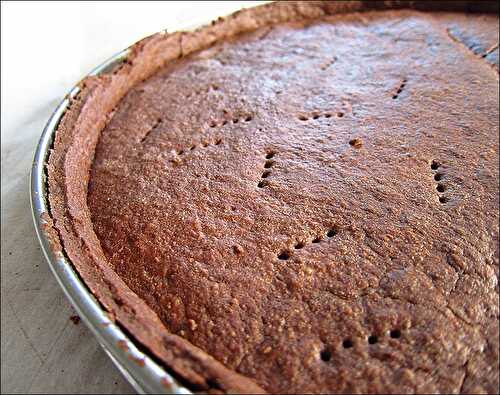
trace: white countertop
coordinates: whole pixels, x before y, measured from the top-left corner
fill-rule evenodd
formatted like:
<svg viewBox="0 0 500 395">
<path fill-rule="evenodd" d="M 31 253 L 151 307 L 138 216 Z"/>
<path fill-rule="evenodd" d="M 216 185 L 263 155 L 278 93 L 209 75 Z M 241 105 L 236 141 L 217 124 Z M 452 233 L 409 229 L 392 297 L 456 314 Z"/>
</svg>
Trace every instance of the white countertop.
<svg viewBox="0 0 500 395">
<path fill-rule="evenodd" d="M 227 14 L 243 6 L 248 7 L 258 2 L 230 2 L 2 2 L 1 39 L 1 255 L 1 393 L 133 393 L 132 388 L 121 376 L 83 323 L 75 325 L 70 319 L 74 312 L 50 271 L 40 249 L 32 223 L 29 199 L 29 173 L 36 143 L 49 116 L 57 104 L 76 82 L 95 66 L 132 43 L 150 34 L 166 28 L 170 30 Z"/>
</svg>

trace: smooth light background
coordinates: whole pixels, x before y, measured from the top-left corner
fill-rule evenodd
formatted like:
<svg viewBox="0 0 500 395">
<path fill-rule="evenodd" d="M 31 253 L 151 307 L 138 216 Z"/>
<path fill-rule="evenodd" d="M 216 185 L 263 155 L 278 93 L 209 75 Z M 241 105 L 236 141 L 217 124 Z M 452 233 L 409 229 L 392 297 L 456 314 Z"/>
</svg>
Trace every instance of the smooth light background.
<svg viewBox="0 0 500 395">
<path fill-rule="evenodd" d="M 56 283 L 43 257 L 33 228 L 29 203 L 29 172 L 36 144 L 45 123 L 57 104 L 78 80 L 103 61 L 138 40 L 157 31 L 167 29 L 171 31 L 213 19 L 241 8 L 256 5 L 257 1 L 209 2 L 38 2 L 1 2 L 1 19 L 1 393 L 133 393 L 132 389 L 109 360 L 83 323 L 76 325 L 69 319 L 74 312 Z"/>
</svg>

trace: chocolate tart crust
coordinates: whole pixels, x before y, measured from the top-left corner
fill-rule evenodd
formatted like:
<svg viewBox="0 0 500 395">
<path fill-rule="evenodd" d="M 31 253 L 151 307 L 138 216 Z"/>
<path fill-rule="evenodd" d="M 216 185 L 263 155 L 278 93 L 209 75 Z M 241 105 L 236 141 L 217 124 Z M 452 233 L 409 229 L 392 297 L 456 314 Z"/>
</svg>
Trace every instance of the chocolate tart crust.
<svg viewBox="0 0 500 395">
<path fill-rule="evenodd" d="M 195 390 L 234 393 L 295 392 L 453 391 L 460 392 L 496 392 L 498 386 L 498 92 L 494 94 L 494 83 L 498 84 L 498 57 L 490 34 L 464 16 L 444 14 L 429 18 L 440 33 L 439 46 L 448 35 L 457 59 L 477 71 L 478 86 L 488 97 L 470 99 L 478 114 L 465 133 L 469 143 L 482 157 L 452 146 L 460 142 L 459 132 L 445 135 L 450 143 L 449 154 L 434 148 L 435 135 L 420 143 L 424 153 L 407 159 L 412 171 L 428 170 L 430 191 L 422 200 L 412 197 L 420 218 L 387 203 L 387 199 L 400 204 L 407 200 L 406 184 L 394 183 L 392 193 L 387 179 L 380 185 L 365 177 L 366 193 L 349 183 L 337 188 L 349 198 L 327 201 L 340 212 L 352 212 L 352 218 L 334 214 L 335 221 L 310 220 L 314 207 L 326 201 L 307 201 L 273 192 L 290 208 L 302 203 L 303 214 L 294 213 L 297 227 L 308 224 L 309 228 L 292 236 L 294 225 L 283 220 L 281 232 L 265 247 L 277 253 L 270 259 L 265 248 L 257 260 L 296 263 L 300 272 L 271 270 L 285 293 L 300 299 L 310 270 L 327 270 L 308 267 L 294 252 L 316 243 L 312 233 L 326 233 L 322 238 L 362 244 L 364 248 L 344 250 L 354 268 L 325 286 L 323 299 L 310 299 L 307 303 L 311 320 L 327 312 L 316 303 L 337 306 L 328 311 L 340 332 L 346 317 L 362 318 L 373 334 L 356 325 L 345 329 L 377 344 L 386 332 L 390 348 L 378 348 L 374 357 L 378 363 L 359 365 L 372 352 L 359 348 L 353 334 L 344 336 L 340 350 L 352 349 L 353 356 L 343 357 L 335 347 L 327 327 L 322 327 L 321 343 L 307 338 L 297 347 L 300 320 L 294 323 L 293 306 L 284 310 L 295 335 L 287 354 L 286 344 L 267 344 L 265 335 L 247 355 L 233 361 L 227 348 L 219 350 L 194 334 L 197 322 L 187 316 L 177 321 L 142 294 L 144 283 L 136 283 L 123 272 L 136 270 L 133 266 L 119 267 L 124 258 L 112 251 L 126 236 L 112 236 L 109 242 L 102 237 L 116 225 L 100 209 L 120 212 L 118 205 L 123 203 L 119 194 L 110 195 L 109 208 L 103 192 L 114 175 L 105 161 L 126 162 L 130 160 L 120 157 L 120 150 L 133 144 L 155 144 L 157 136 L 153 131 L 162 121 L 151 111 L 141 122 L 126 113 L 123 106 L 140 102 L 134 95 L 151 81 L 181 70 L 194 59 L 209 58 L 225 43 L 234 46 L 275 34 L 270 28 L 282 25 L 291 30 L 307 27 L 315 21 L 334 22 L 345 16 L 355 22 L 368 24 L 382 14 L 408 20 L 421 32 L 416 18 L 427 18 L 427 13 L 412 11 L 497 12 L 497 2 L 340 1 L 336 2 L 285 2 L 268 4 L 236 13 L 192 32 L 158 33 L 135 44 L 125 62 L 108 74 L 85 78 L 58 128 L 48 164 L 50 215 L 64 251 L 104 309 L 144 347 Z M 260 157 L 255 194 L 273 190 L 271 171 L 279 172 L 279 154 L 291 166 L 309 161 L 306 156 L 288 157 L 282 143 L 267 144 L 255 142 L 256 155 L 244 157 L 252 170 Z M 273 126 L 292 142 L 300 124 L 352 117 L 356 109 L 348 103 L 332 112 L 298 111 L 292 104 L 283 106 L 296 116 L 293 121 L 274 122 L 272 113 L 260 126 L 264 128 Z M 388 141 L 386 135 L 374 140 L 366 122 L 364 131 L 345 139 L 346 151 L 361 154 L 372 147 L 388 164 L 391 144 L 404 146 L 405 141 Z M 223 122 L 259 125 L 257 114 L 243 111 L 218 118 L 218 111 L 209 111 L 204 126 L 208 130 L 220 128 Z M 396 340 L 419 325 L 428 325 L 428 333 L 416 332 L 413 346 L 422 341 L 424 363 L 414 367 L 409 344 Z M 224 145 L 231 135 L 221 132 L 196 142 L 198 149 Z M 149 243 L 153 238 L 145 229 L 144 238 L 135 240 L 138 251 L 154 263 L 154 248 Z M 402 75 L 387 100 L 396 103 L 413 81 Z M 393 230 L 380 239 L 376 232 L 389 227 L 383 218 L 396 219 L 410 231 Z M 178 285 L 186 301 L 198 291 L 190 278 Z M 137 135 L 114 133 L 122 122 L 137 122 Z M 350 193 L 349 186 L 363 197 L 378 196 L 379 203 L 360 204 Z M 452 228 L 446 232 L 435 228 L 435 235 L 423 234 L 418 229 L 434 229 L 437 217 Z M 180 144 L 168 165 L 180 168 L 185 149 Z M 226 246 L 236 256 L 254 248 L 234 242 Z M 241 263 L 240 269 L 259 296 L 259 284 L 253 282 L 250 268 Z M 444 173 L 453 184 L 446 185 L 448 193 L 435 192 Z M 318 195 L 329 200 L 320 180 L 312 179 Z M 381 366 L 385 360 L 397 370 L 389 379 Z M 380 263 L 367 268 L 356 265 L 356 257 Z M 346 364 L 332 374 L 326 365 L 338 362 Z M 475 176 L 464 165 L 467 160 L 478 164 Z M 465 339 L 453 343 L 446 332 L 455 332 Z M 440 253 L 438 257 L 417 254 L 418 242 L 427 253 Z M 327 159 L 328 152 L 316 153 L 315 164 Z M 307 152 L 309 144 L 301 140 L 296 152 Z M 287 326 L 267 317 L 276 331 Z M 345 180 L 357 177 L 338 166 Z M 131 170 L 115 167 L 119 179 Z M 319 70 L 327 70 L 335 60 L 319 64 Z M 252 304 L 251 293 L 236 302 Z M 408 170 L 398 170 L 394 174 L 406 180 Z M 475 83 L 468 80 L 456 89 L 468 89 Z M 371 120 L 377 127 L 388 126 L 375 117 Z M 306 179 L 294 186 L 308 191 Z M 440 372 L 424 371 L 434 364 L 438 364 Z M 254 235 L 265 239 L 266 232 L 256 229 Z M 319 254 L 315 260 L 326 263 L 328 256 Z M 475 179 L 461 179 L 458 169 Z M 475 199 L 466 194 L 479 186 Z M 353 158 L 349 166 L 359 166 L 360 158 Z M 208 254 L 208 262 L 225 258 Z M 105 141 L 114 141 L 114 147 L 102 148 Z M 471 237 L 466 225 L 470 225 L 478 235 Z M 252 132 L 243 132 L 241 141 L 248 139 Z M 240 335 L 234 344 L 249 341 Z M 312 350 L 306 359 L 301 350 Z M 363 227 L 355 225 L 355 218 L 363 222 Z M 451 289 L 445 281 L 455 279 Z M 285 175 L 282 182 L 294 184 Z M 166 143 L 158 136 L 158 147 Z M 361 212 L 374 222 L 364 221 Z M 427 124 L 437 126 L 430 116 Z M 376 169 L 382 166 L 372 157 Z M 391 247 L 391 239 L 401 250 Z M 246 187 L 240 187 L 242 200 Z M 173 138 L 183 141 L 182 133 Z M 436 208 L 421 208 L 422 203 Z M 187 245 L 196 248 L 196 240 Z M 208 160 L 215 160 L 207 150 Z M 336 274 L 323 272 L 328 278 Z M 444 372 L 446 366 L 454 372 Z"/>
</svg>

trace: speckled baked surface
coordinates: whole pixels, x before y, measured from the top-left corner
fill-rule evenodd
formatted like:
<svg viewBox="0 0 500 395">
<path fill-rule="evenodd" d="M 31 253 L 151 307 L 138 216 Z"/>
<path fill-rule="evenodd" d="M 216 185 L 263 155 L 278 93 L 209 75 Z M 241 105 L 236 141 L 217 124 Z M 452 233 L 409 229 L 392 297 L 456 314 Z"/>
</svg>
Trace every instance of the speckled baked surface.
<svg viewBox="0 0 500 395">
<path fill-rule="evenodd" d="M 91 287 L 143 343 L 198 389 L 210 387 L 224 391 L 429 393 L 497 392 L 498 388 L 499 303 L 498 298 L 498 130 L 498 16 L 397 10 L 314 16 L 306 21 L 275 23 L 187 55 L 167 62 L 145 80 L 123 90 L 124 97 L 102 122 L 103 132 L 94 136 L 95 157 L 87 156 L 88 204 L 67 223 L 93 223 L 75 232 L 88 241 L 89 260 L 107 275 L 91 275 Z M 63 124 L 60 140 L 70 136 L 90 94 L 95 94 L 102 81 L 87 81 L 98 87 L 80 97 L 71 116 Z M 78 147 L 73 164 L 59 166 L 69 172 L 80 165 L 86 148 Z M 55 151 L 52 190 L 56 196 L 58 179 L 70 184 L 58 171 Z M 70 209 L 86 202 L 76 199 Z M 91 271 L 88 261 L 79 270 Z"/>
</svg>

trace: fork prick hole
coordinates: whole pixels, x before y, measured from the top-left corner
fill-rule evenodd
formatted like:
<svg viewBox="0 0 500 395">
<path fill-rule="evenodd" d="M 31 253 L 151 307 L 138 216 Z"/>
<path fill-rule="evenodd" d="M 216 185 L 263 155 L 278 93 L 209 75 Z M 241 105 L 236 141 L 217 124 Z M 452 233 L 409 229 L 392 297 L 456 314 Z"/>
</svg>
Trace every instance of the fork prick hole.
<svg viewBox="0 0 500 395">
<path fill-rule="evenodd" d="M 286 260 L 290 259 L 291 255 L 289 251 L 283 251 L 278 255 L 278 259 L 282 260 Z"/>
</svg>

